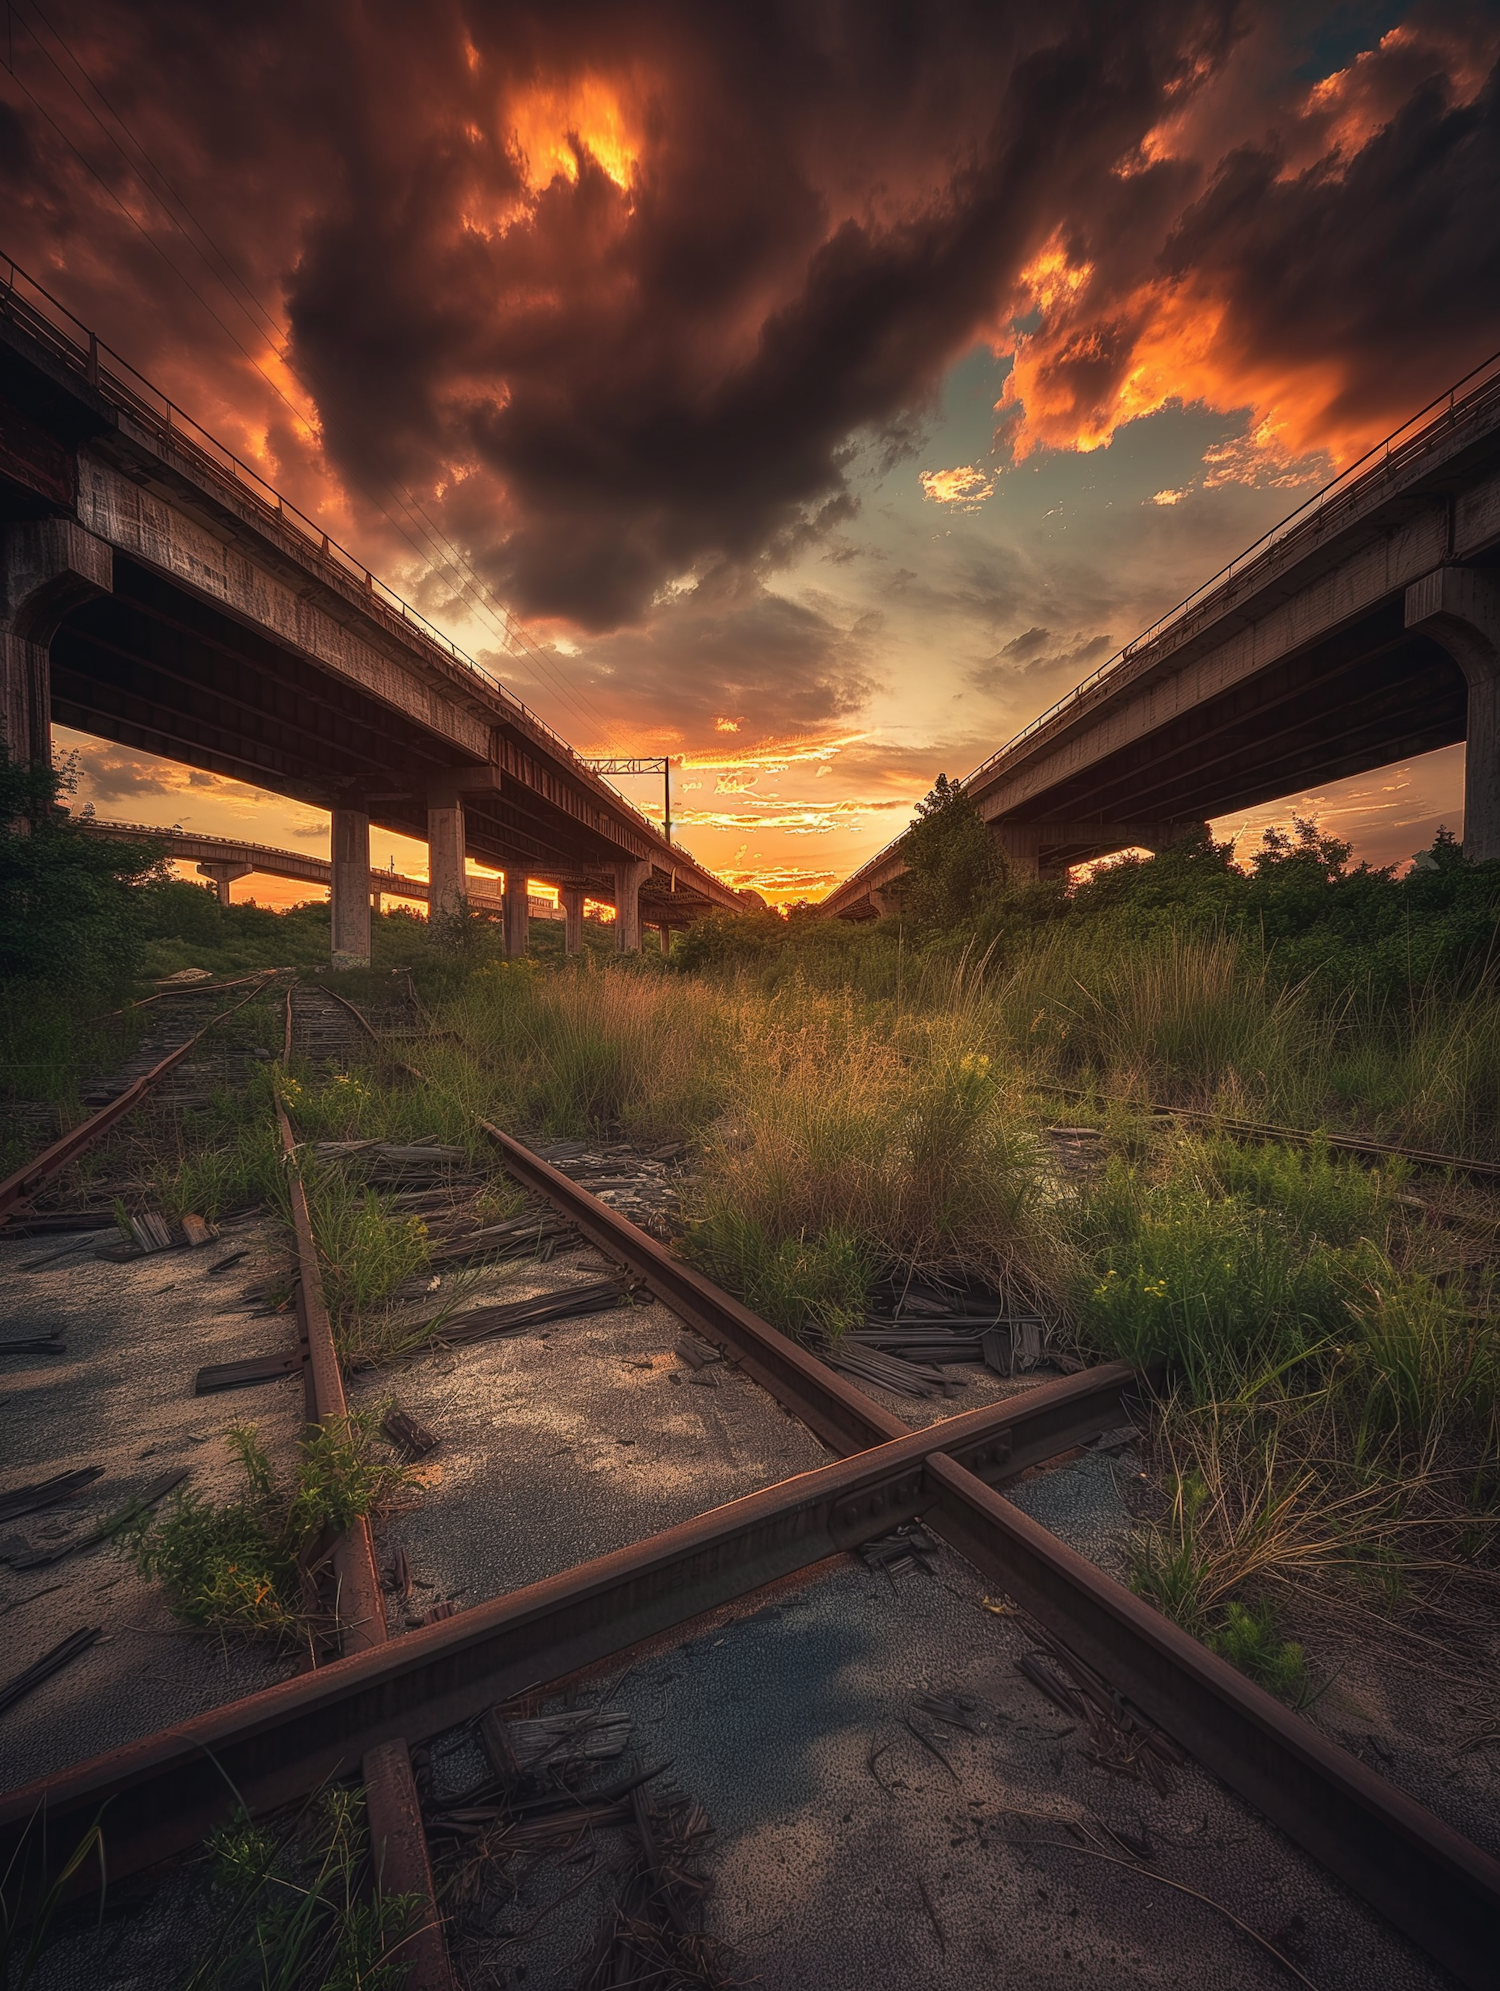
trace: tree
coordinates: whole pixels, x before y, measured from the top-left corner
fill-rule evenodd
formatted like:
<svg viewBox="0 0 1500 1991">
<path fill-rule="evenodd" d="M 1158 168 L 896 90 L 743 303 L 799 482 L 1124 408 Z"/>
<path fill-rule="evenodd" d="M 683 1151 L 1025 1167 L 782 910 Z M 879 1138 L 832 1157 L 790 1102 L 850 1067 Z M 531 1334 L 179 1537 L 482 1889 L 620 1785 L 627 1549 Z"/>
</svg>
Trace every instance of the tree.
<svg viewBox="0 0 1500 1991">
<path fill-rule="evenodd" d="M 93 999 L 126 983 L 137 964 L 142 941 L 141 897 L 132 888 L 162 873 L 162 850 L 144 844 L 103 839 L 80 832 L 56 803 L 64 781 L 52 768 L 13 763 L 0 742 L 0 820 L 11 826 L 0 830 L 0 979 L 51 988 L 67 999 Z"/>
<path fill-rule="evenodd" d="M 940 773 L 932 790 L 920 804 L 903 848 L 908 868 L 902 887 L 902 911 L 916 926 L 934 931 L 949 931 L 975 916 L 1005 874 L 989 830 L 967 790 Z"/>
</svg>

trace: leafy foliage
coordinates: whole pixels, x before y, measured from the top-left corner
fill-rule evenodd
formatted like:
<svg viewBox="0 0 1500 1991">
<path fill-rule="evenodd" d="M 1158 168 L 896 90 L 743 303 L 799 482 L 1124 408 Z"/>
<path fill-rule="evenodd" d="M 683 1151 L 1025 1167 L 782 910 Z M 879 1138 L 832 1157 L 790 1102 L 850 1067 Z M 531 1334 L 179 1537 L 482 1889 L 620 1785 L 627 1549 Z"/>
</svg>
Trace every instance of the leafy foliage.
<svg viewBox="0 0 1500 1991">
<path fill-rule="evenodd" d="M 245 1490 L 240 1499 L 219 1503 L 189 1488 L 180 1491 L 161 1515 L 143 1520 L 129 1535 L 128 1550 L 141 1575 L 161 1583 L 173 1612 L 187 1623 L 281 1641 L 297 1637 L 305 1620 L 297 1560 L 327 1531 L 338 1534 L 410 1483 L 410 1470 L 377 1452 L 378 1412 L 368 1412 L 326 1422 L 303 1441 L 291 1485 L 282 1487 L 253 1427 L 237 1425 L 226 1435 L 244 1475 Z"/>
<path fill-rule="evenodd" d="M 161 875 L 161 851 L 145 845 L 99 838 L 86 834 L 56 806 L 67 777 L 50 769 L 17 766 L 0 745 L 0 834 L 0 978 L 64 995 L 70 1007 L 80 1000 L 95 1003 L 128 984 L 141 959 L 144 937 L 142 884 Z"/>
<path fill-rule="evenodd" d="M 949 934 L 967 924 L 980 912 L 1004 872 L 990 832 L 967 790 L 940 773 L 932 790 L 920 804 L 903 846 L 908 870 L 901 887 L 901 912 L 920 930 Z"/>
<path fill-rule="evenodd" d="M 242 1815 L 213 1835 L 208 1846 L 210 1900 L 215 1912 L 215 1932 L 208 1949 L 187 1980 L 186 1991 L 400 1991 L 410 1972 L 401 1944 L 416 1925 L 421 1906 L 419 1896 L 369 1892 L 363 1884 L 369 1852 L 364 1794 L 335 1785 L 323 1791 L 293 1832 L 277 1832 Z"/>
</svg>

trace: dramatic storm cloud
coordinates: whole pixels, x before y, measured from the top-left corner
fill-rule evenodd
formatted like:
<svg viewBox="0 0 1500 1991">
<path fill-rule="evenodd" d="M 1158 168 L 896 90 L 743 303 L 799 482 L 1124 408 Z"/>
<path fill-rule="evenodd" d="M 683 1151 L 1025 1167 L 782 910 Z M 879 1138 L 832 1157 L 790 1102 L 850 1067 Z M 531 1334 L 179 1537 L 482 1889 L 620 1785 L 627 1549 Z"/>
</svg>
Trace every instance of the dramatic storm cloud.
<svg viewBox="0 0 1500 1991">
<path fill-rule="evenodd" d="M 768 4 L 352 5 L 247 10 L 15 0 L 10 74 L 0 79 L 0 164 L 10 253 L 307 508 L 380 563 L 581 743 L 704 752 L 728 722 L 742 744 L 860 736 L 829 770 L 871 834 L 941 766 L 958 773 L 1310 488 L 1500 344 L 1500 150 L 1494 13 L 1460 4 L 1314 9 L 1229 0 Z M 703 852 L 790 876 L 799 860 L 773 807 L 765 841 L 721 810 Z M 520 655 L 474 576 L 531 623 L 536 644 Z M 830 827 L 833 869 L 861 847 Z"/>
</svg>

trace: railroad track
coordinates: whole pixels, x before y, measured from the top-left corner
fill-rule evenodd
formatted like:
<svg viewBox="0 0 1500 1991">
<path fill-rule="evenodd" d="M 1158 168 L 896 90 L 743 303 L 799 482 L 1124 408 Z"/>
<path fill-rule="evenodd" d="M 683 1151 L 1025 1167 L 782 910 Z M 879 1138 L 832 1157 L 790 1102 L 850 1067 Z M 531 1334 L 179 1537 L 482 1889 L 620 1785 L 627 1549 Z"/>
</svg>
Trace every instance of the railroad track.
<svg viewBox="0 0 1500 1991">
<path fill-rule="evenodd" d="M 116 1075 L 84 1088 L 84 1101 L 96 1110 L 0 1183 L 0 1223 L 26 1206 L 65 1168 L 132 1113 L 151 1101 L 179 1107 L 200 1101 L 202 1086 L 181 1084 L 181 1067 L 208 1035 L 229 1016 L 256 998 L 274 976 L 264 973 L 237 982 L 147 999 L 154 1005 L 152 1024 L 138 1050 Z M 202 995 L 244 988 L 248 980 L 250 992 L 203 1020 Z"/>
<path fill-rule="evenodd" d="M 1449 1171 L 1482 1180 L 1500 1180 L 1500 1161 L 1454 1155 L 1381 1141 L 1372 1137 L 1323 1129 L 1308 1130 L 1252 1121 L 1212 1110 L 1121 1098 L 1048 1081 L 1037 1089 L 1075 1100 L 1096 1101 L 1167 1119 L 1180 1120 L 1246 1140 L 1283 1143 L 1304 1147 L 1325 1146 L 1332 1152 L 1373 1160 L 1396 1159 L 1425 1170 Z"/>
<path fill-rule="evenodd" d="M 1494 1985 L 1495 1931 L 1500 1928 L 1500 1864 L 1062 1544 L 997 1489 L 1029 1467 L 1127 1421 L 1139 1378 L 1111 1364 L 914 1431 L 835 1371 L 674 1259 L 652 1238 L 499 1128 L 480 1123 L 512 1178 L 556 1206 L 609 1260 L 626 1268 L 701 1339 L 717 1347 L 838 1456 L 835 1463 L 753 1493 L 642 1541 L 393 1640 L 358 1637 L 357 1625 L 385 1621 L 370 1601 L 344 1613 L 357 1629 L 340 1660 L 0 1799 L 0 1867 L 17 1849 L 31 1820 L 44 1809 L 53 1845 L 67 1849 L 107 1805 L 111 1874 L 119 1877 L 186 1854 L 225 1816 L 229 1784 L 257 1811 L 298 1799 L 321 1780 L 363 1765 L 378 1835 L 431 1900 L 430 1873 L 407 1745 L 483 1716 L 510 1695 L 574 1674 L 917 1518 L 1005 1591 L 1099 1687 L 1125 1728 L 1190 1755 L 1468 1986 Z M 342 1380 L 324 1332 L 310 1232 L 295 1197 L 304 1332 L 319 1417 L 343 1415 Z M 449 1982 L 435 1912 L 428 1912 L 410 1991 Z M 351 1536 L 340 1577 L 350 1600 L 379 1595 L 373 1557 Z M 331 994 L 326 1010 L 341 1010 L 366 1041 L 379 1039 L 354 1006 Z"/>
</svg>

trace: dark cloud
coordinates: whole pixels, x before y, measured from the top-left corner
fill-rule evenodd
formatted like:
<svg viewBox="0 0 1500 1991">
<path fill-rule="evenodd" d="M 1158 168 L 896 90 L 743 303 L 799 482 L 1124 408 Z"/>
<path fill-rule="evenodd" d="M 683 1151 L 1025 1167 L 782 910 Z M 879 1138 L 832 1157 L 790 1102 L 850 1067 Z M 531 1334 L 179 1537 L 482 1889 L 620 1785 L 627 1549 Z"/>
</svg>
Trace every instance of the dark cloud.
<svg viewBox="0 0 1500 1991">
<path fill-rule="evenodd" d="M 1168 119 L 1133 170 L 1118 176 L 1095 208 L 1079 207 L 1056 239 L 1074 282 L 1030 287 L 1042 320 L 1023 340 L 1007 409 L 1019 447 L 1104 441 L 1117 425 L 1173 398 L 1248 410 L 1268 482 L 1295 453 L 1330 448 L 1346 459 L 1491 354 L 1500 321 L 1500 19 L 1490 8 L 1442 4 L 1413 9 L 1399 26 L 1316 86 L 1296 79 L 1278 13 L 1270 8 L 1243 63 L 1232 62 L 1177 120 Z M 1227 473 L 1250 480 L 1256 467 L 1246 454 Z"/>
<path fill-rule="evenodd" d="M 520 610 L 599 632 L 656 624 L 650 645 L 621 634 L 589 648 L 586 667 L 687 711 L 760 698 L 801 725 L 850 711 L 871 680 L 861 644 L 765 591 L 767 575 L 819 536 L 846 559 L 853 447 L 885 465 L 912 451 L 949 363 L 1009 320 L 1020 273 L 1050 241 L 1089 279 L 1045 308 L 1031 355 L 1027 420 L 1044 440 L 1073 440 L 1148 356 L 1172 385 L 1173 348 L 1159 334 L 1171 301 L 1219 315 L 1211 374 L 1232 390 L 1240 370 L 1327 377 L 1313 399 L 1335 422 L 1403 412 L 1488 350 L 1500 312 L 1500 124 L 1488 68 L 1493 17 L 1455 5 L 1420 8 L 1319 96 L 1295 77 L 1289 22 L 1313 23 L 1266 0 L 1058 0 L 1044 9 L 1013 0 L 721 0 L 442 0 L 415 10 L 386 0 L 208 10 L 179 0 L 60 0 L 53 17 L 150 154 L 147 168 L 98 103 L 84 109 L 64 52 L 17 17 L 16 89 L 0 85 L 0 171 L 19 253 L 147 370 L 192 383 L 205 416 L 237 408 L 298 495 L 320 468 L 290 416 L 162 260 L 172 258 L 238 339 L 259 352 L 246 295 L 283 309 L 330 466 L 371 533 L 433 541 L 396 491 L 413 497 Z M 167 224 L 144 183 L 180 188 L 212 239 Z M 1014 628 L 1015 592 L 1002 578 L 957 609 Z M 703 581 L 695 607 L 661 592 L 689 573 Z M 1183 396 L 1210 389 L 1184 359 Z"/>
<path fill-rule="evenodd" d="M 549 0 L 548 4 L 262 6 L 249 15 L 158 0 L 124 12 L 76 0 L 65 30 L 255 288 L 283 278 L 297 370 L 314 394 L 331 463 L 357 488 L 413 490 L 522 610 L 602 629 L 645 614 L 662 583 L 707 561 L 787 558 L 801 540 L 849 516 L 844 480 L 850 437 L 865 433 L 899 455 L 946 365 L 995 317 L 1021 263 L 1060 215 L 1093 193 L 1197 66 L 1211 70 L 1231 41 L 1232 0 L 1152 0 L 1138 8 L 1063 0 L 1045 10 L 988 0 L 932 0 L 913 6 L 742 0 L 705 9 L 677 0 Z M 168 284 L 149 244 L 23 104 L 19 114 L 61 188 L 43 204 L 30 175 L 31 217 L 70 250 L 82 281 L 104 291 Z M 67 107 L 105 184 L 139 209 L 129 168 L 74 106 Z M 28 42 L 36 87 L 63 91 Z M 107 228 L 113 276 L 88 271 Z"/>
<path fill-rule="evenodd" d="M 983 692 L 1007 692 L 1025 687 L 1070 685 L 1109 656 L 1113 640 L 1107 635 L 1061 638 L 1045 627 L 1035 626 L 1012 638 L 993 656 L 968 673 L 968 682 Z"/>
<path fill-rule="evenodd" d="M 846 628 L 808 603 L 775 593 L 755 577 L 723 562 L 698 584 L 658 602 L 646 626 L 631 626 L 589 641 L 581 656 L 568 661 L 568 675 L 579 688 L 578 732 L 587 736 L 592 713 L 606 730 L 611 723 L 644 732 L 654 727 L 692 743 L 714 738 L 716 719 L 739 720 L 753 714 L 756 728 L 767 718 L 779 733 L 813 732 L 858 712 L 876 686 L 869 655 L 876 619 L 864 616 Z M 535 676 L 523 682 L 512 659 L 504 659 L 511 680 L 523 697 L 545 691 L 545 681 Z"/>
</svg>

